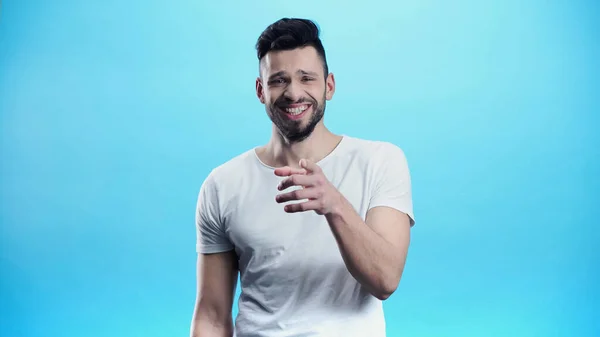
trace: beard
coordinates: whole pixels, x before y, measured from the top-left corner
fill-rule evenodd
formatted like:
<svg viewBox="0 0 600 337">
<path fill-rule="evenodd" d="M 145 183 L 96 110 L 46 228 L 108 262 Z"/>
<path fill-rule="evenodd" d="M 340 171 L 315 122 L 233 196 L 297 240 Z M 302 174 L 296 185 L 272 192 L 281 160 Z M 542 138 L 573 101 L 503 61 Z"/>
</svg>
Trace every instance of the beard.
<svg viewBox="0 0 600 337">
<path fill-rule="evenodd" d="M 311 97 L 310 99 L 304 98 L 295 102 L 291 102 L 285 98 L 281 97 L 267 107 L 267 113 L 272 122 L 276 126 L 279 133 L 282 136 L 290 143 L 297 143 L 302 141 L 309 137 L 324 116 L 326 101 L 324 93 L 322 100 L 322 104 L 321 104 Z M 284 107 L 289 104 L 293 104 L 294 103 L 305 103 L 311 105 L 312 112 L 306 125 L 303 126 L 303 120 L 291 120 L 282 115 L 284 114 L 279 107 Z"/>
</svg>

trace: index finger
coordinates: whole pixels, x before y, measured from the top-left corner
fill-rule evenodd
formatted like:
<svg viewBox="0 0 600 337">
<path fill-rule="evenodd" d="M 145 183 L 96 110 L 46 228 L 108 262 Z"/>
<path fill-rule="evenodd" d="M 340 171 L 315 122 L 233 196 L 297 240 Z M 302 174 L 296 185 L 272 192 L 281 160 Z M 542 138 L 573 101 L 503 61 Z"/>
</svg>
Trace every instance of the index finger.
<svg viewBox="0 0 600 337">
<path fill-rule="evenodd" d="M 305 169 L 301 168 L 295 168 L 288 166 L 277 168 L 274 170 L 274 174 L 281 177 L 294 175 L 295 174 L 306 174 L 307 172 Z"/>
<path fill-rule="evenodd" d="M 308 171 L 312 172 L 313 173 L 319 173 L 321 172 L 321 168 L 314 162 L 310 160 L 306 159 L 301 159 L 299 163 L 300 166 Z"/>
</svg>

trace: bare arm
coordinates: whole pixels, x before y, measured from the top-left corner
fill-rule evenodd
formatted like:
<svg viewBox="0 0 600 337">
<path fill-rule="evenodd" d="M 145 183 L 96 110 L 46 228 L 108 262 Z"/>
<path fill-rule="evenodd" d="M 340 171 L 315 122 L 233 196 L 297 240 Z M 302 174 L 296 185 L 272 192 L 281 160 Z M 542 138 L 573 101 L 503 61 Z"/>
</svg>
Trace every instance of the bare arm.
<svg viewBox="0 0 600 337">
<path fill-rule="evenodd" d="M 233 337 L 232 308 L 238 272 L 237 256 L 233 250 L 228 252 L 211 254 L 198 254 L 197 265 L 197 296 L 192 319 L 190 337 Z"/>
<path fill-rule="evenodd" d="M 304 171 L 287 167 L 275 169 L 276 176 L 290 176 L 281 182 L 277 189 L 284 190 L 292 186 L 301 186 L 305 188 L 281 194 L 276 197 L 277 202 L 282 203 L 294 200 L 309 200 L 305 202 L 285 205 L 284 210 L 291 213 L 313 210 L 318 214 L 325 215 L 349 272 L 372 294 L 380 300 L 385 300 L 396 290 L 403 272 L 410 240 L 411 219 L 408 214 L 398 211 L 398 207 L 382 206 L 389 204 L 399 204 L 395 202 L 383 202 L 375 200 L 374 204 L 383 205 L 370 208 L 364 221 L 351 204 L 326 178 L 320 167 L 313 162 L 302 159 L 300 165 Z M 407 198 L 409 191 L 407 170 L 403 175 L 396 174 L 398 166 L 402 171 L 401 160 L 395 159 L 401 163 L 388 169 L 392 172 L 383 172 L 383 178 L 378 192 L 385 199 Z"/>
<path fill-rule="evenodd" d="M 329 223 L 349 272 L 367 289 L 380 300 L 385 300 L 395 291 L 400 281 L 403 272 L 410 240 L 410 221 L 408 215 L 388 207 L 375 207 L 367 213 L 366 221 L 362 220 L 349 203 L 344 200 L 343 205 L 338 212 L 327 214 L 326 217 Z"/>
</svg>

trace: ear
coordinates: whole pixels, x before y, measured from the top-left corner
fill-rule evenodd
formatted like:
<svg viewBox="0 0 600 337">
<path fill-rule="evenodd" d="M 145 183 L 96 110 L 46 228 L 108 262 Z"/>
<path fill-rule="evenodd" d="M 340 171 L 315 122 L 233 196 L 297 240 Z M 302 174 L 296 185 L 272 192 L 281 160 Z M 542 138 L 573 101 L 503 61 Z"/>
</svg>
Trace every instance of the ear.
<svg viewBox="0 0 600 337">
<path fill-rule="evenodd" d="M 326 79 L 326 100 L 330 100 L 332 99 L 335 92 L 335 79 L 333 73 L 329 73 Z"/>
<path fill-rule="evenodd" d="M 256 80 L 256 94 L 260 102 L 263 104 L 265 103 L 264 92 L 264 88 L 262 84 L 262 81 L 260 77 L 259 76 Z"/>
</svg>

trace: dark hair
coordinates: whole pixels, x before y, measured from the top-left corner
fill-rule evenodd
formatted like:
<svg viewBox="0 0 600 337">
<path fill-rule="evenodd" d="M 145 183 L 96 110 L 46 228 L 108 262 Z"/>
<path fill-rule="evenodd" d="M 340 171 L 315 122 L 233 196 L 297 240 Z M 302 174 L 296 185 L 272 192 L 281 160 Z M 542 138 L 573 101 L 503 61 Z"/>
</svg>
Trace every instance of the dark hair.
<svg viewBox="0 0 600 337">
<path fill-rule="evenodd" d="M 269 26 L 262 32 L 256 44 L 257 55 L 260 62 L 265 55 L 270 51 L 291 50 L 297 48 L 309 46 L 314 47 L 321 58 L 323 62 L 325 78 L 329 73 L 325 51 L 320 36 L 320 32 L 316 23 L 310 20 L 295 18 L 282 18 Z"/>
</svg>

